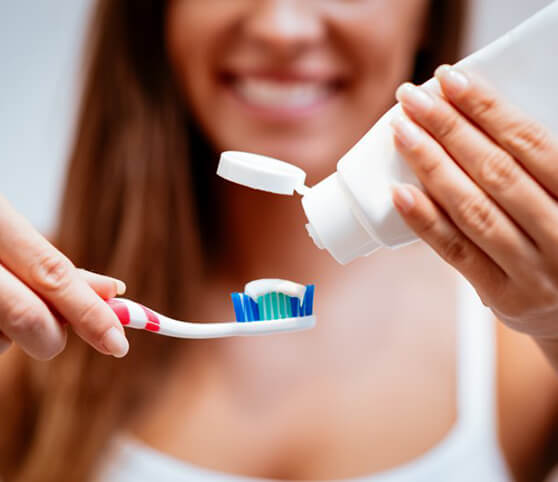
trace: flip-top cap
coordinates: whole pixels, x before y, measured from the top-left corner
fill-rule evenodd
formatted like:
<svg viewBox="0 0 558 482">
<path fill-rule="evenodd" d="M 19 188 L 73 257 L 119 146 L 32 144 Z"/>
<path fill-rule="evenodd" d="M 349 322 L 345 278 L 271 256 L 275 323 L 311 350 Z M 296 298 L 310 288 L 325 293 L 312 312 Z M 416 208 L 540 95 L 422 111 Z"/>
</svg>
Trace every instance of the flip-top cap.
<svg viewBox="0 0 558 482">
<path fill-rule="evenodd" d="M 292 195 L 295 190 L 300 191 L 304 189 L 306 174 L 303 170 L 291 164 L 269 157 L 250 153 L 235 151 L 225 151 L 221 155 L 217 173 L 220 177 L 238 184 L 251 188 L 279 194 Z"/>
</svg>

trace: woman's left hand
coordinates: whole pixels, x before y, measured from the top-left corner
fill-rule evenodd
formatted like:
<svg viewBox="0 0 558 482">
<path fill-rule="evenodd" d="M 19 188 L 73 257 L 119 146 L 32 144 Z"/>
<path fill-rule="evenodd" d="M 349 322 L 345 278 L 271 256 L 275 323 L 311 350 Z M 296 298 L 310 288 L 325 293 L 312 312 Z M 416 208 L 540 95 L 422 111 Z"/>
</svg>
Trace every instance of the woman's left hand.
<svg viewBox="0 0 558 482">
<path fill-rule="evenodd" d="M 409 226 L 448 262 L 461 272 L 473 285 L 486 305 L 491 308 L 498 318 L 514 329 L 533 335 L 541 345 L 558 341 L 558 137 L 505 100 L 476 76 L 445 65 L 435 72 L 442 91 L 405 84 L 398 89 L 397 96 L 405 113 L 393 121 L 396 145 L 425 188 L 426 194 L 413 186 L 401 185 L 394 187 L 394 203 Z"/>
</svg>

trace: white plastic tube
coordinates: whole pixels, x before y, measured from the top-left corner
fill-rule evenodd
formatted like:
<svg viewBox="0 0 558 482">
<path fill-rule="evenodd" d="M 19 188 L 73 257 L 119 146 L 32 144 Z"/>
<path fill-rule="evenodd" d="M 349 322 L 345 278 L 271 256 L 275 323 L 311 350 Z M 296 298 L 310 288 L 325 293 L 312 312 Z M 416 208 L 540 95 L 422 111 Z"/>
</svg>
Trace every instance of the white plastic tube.
<svg viewBox="0 0 558 482">
<path fill-rule="evenodd" d="M 307 229 L 318 247 L 327 249 L 338 262 L 345 264 L 360 256 L 366 256 L 381 247 L 397 247 L 417 239 L 413 232 L 404 224 L 394 207 L 391 199 L 391 186 L 398 182 L 412 183 L 420 187 L 419 182 L 395 149 L 390 120 L 402 110 L 399 104 L 384 115 L 360 141 L 339 161 L 336 172 L 305 192 L 302 202 L 308 221 Z M 494 86 L 510 101 L 558 134 L 558 0 L 491 44 L 457 63 L 459 67 L 478 74 Z M 438 81 L 431 79 L 427 84 Z"/>
</svg>

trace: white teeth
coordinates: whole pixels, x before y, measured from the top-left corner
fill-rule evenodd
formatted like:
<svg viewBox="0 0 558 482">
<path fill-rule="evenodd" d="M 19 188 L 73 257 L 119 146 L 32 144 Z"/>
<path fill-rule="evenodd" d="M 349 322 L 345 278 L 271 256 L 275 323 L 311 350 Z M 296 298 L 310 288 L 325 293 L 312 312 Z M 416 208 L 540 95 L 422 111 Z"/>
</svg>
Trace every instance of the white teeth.
<svg viewBox="0 0 558 482">
<path fill-rule="evenodd" d="M 266 80 L 245 78 L 237 80 L 235 87 L 239 94 L 247 101 L 252 104 L 267 107 L 299 108 L 313 105 L 322 99 L 327 95 L 329 89 L 324 83 L 312 82 L 278 82 Z"/>
</svg>

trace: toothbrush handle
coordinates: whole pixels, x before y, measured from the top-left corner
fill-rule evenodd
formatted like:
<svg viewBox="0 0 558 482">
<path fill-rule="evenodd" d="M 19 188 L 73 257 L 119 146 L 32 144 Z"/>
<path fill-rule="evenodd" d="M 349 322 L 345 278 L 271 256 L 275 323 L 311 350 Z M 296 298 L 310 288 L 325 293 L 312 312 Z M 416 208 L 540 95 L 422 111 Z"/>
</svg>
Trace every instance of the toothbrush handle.
<svg viewBox="0 0 558 482">
<path fill-rule="evenodd" d="M 161 320 L 159 315 L 148 308 L 140 304 L 124 298 L 114 298 L 107 300 L 107 303 L 117 316 L 123 326 L 157 332 L 161 330 Z"/>
</svg>

